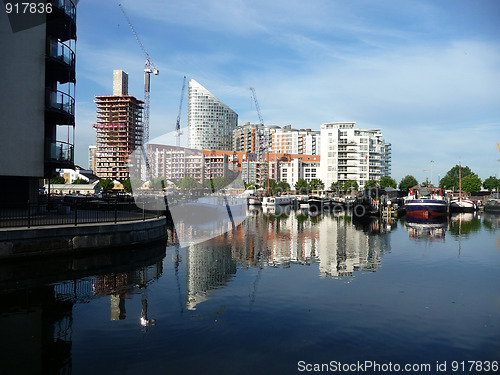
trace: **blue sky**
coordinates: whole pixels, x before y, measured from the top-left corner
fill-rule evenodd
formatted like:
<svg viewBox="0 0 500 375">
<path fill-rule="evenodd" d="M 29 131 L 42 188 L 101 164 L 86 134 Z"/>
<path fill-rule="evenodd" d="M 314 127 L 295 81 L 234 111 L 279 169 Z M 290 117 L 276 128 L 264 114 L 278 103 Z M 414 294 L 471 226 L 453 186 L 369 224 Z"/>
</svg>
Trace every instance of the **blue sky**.
<svg viewBox="0 0 500 375">
<path fill-rule="evenodd" d="M 322 123 L 337 121 L 356 121 L 359 128 L 380 128 L 386 140 L 392 143 L 392 177 L 398 181 L 409 173 L 421 181 L 433 176 L 434 183 L 460 160 L 483 179 L 491 175 L 499 176 L 499 153 L 495 144 L 500 141 L 500 26 L 500 0 L 431 0 L 427 1 L 375 0 L 312 0 L 307 2 L 294 0 L 140 0 L 120 0 L 160 74 L 152 77 L 150 139 L 172 131 L 176 122 L 183 77 L 196 80 L 239 114 L 239 123 L 259 121 L 248 87 L 255 87 L 264 123 L 282 126 L 289 124 L 297 128 L 319 129 Z M 129 73 L 129 93 L 143 99 L 143 70 L 145 59 L 115 0 L 86 0 L 78 3 L 76 159 L 76 163 L 86 167 L 88 145 L 95 143 L 95 112 L 94 95 L 111 95 L 113 69 L 122 69 Z M 182 125 L 187 125 L 187 94 L 184 99 Z"/>
</svg>

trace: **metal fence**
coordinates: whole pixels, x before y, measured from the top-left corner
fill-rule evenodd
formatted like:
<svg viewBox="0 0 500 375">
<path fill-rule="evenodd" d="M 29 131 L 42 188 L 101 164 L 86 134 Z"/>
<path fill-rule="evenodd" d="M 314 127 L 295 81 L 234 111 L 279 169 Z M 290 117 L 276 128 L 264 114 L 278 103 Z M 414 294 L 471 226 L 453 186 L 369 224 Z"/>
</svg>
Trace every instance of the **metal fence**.
<svg viewBox="0 0 500 375">
<path fill-rule="evenodd" d="M 165 211 L 156 210 L 152 211 L 147 209 L 148 205 L 145 201 L 137 204 L 132 200 L 125 201 L 111 200 L 68 199 L 64 201 L 40 203 L 33 203 L 0 205 L 0 228 L 17 227 L 32 227 L 66 225 L 76 225 L 98 223 L 114 223 L 130 221 L 144 220 L 154 218 L 158 218 L 165 215 Z"/>
</svg>

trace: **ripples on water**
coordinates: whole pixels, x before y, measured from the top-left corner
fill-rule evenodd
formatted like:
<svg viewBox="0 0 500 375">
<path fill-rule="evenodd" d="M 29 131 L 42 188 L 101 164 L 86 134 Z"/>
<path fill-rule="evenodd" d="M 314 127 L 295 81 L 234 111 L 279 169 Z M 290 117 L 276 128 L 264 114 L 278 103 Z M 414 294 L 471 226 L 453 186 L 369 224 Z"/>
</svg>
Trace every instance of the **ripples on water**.
<svg viewBox="0 0 500 375">
<path fill-rule="evenodd" d="M 167 244 L 85 257 L 23 264 L 1 264 L 2 305 L 0 312 L 2 369 L 8 373 L 39 373 L 108 374 L 112 373 L 235 374 L 296 373 L 299 360 L 314 363 L 373 361 L 380 363 L 428 363 L 435 367 L 436 362 L 474 360 L 500 360 L 500 282 L 500 215 L 461 215 L 442 222 L 417 222 L 403 218 L 389 223 L 372 220 L 360 221 L 348 215 L 310 215 L 305 209 L 283 213 L 252 211 L 240 226 L 208 241 L 185 247 Z"/>
</svg>

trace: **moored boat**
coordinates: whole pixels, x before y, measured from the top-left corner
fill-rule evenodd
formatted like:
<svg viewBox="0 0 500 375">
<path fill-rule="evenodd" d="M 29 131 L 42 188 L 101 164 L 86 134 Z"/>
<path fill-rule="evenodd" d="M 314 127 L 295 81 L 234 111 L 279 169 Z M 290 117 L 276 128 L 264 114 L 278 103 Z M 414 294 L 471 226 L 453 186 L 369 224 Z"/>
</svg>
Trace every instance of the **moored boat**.
<svg viewBox="0 0 500 375">
<path fill-rule="evenodd" d="M 284 196 L 286 197 L 264 197 L 262 203 L 265 206 L 287 205 L 291 204 L 291 199 L 292 198 Z"/>
<path fill-rule="evenodd" d="M 427 187 L 419 187 L 417 186 L 410 189 L 409 193 L 405 200 L 405 207 L 407 215 L 418 218 L 427 219 L 445 215 L 448 213 L 448 203 L 442 193 L 440 188 L 431 186 Z"/>
<path fill-rule="evenodd" d="M 301 207 L 307 207 L 308 205 L 308 196 L 304 195 L 299 195 L 295 198 L 297 198 L 297 202 L 300 208 Z"/>
<path fill-rule="evenodd" d="M 262 199 L 258 197 L 253 196 L 248 198 L 247 201 L 249 205 L 262 205 Z"/>
<path fill-rule="evenodd" d="M 316 196 L 309 196 L 308 198 L 308 202 L 309 208 L 313 208 L 313 206 L 315 210 L 319 211 L 323 209 L 324 200 L 322 197 Z"/>
<path fill-rule="evenodd" d="M 453 198 L 450 202 L 450 211 L 453 212 L 472 212 L 476 211 L 478 207 L 476 203 L 469 199 L 468 199 L 464 196 L 460 196 L 456 198 Z"/>
</svg>

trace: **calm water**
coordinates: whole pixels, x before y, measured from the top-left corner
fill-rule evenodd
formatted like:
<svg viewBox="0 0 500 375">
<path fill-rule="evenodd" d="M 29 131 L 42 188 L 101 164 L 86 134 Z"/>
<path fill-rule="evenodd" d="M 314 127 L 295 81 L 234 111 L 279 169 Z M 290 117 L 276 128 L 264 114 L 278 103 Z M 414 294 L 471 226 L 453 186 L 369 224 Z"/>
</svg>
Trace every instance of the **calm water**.
<svg viewBox="0 0 500 375">
<path fill-rule="evenodd" d="M 29 266 L 0 265 L 0 284 L 1 374 L 40 373 L 93 374 L 296 374 L 307 365 L 372 361 L 380 365 L 431 364 L 431 373 L 438 373 L 435 363 L 446 364 L 450 374 L 453 361 L 500 361 L 500 215 L 463 215 L 441 223 L 411 223 L 403 218 L 390 224 L 373 221 L 360 222 L 350 216 L 330 215 L 311 217 L 300 211 L 281 216 L 268 212 L 254 211 L 238 228 L 212 240 L 183 248 L 168 244 L 90 257 L 34 263 Z M 388 373 L 370 369 L 369 373 Z"/>
</svg>

